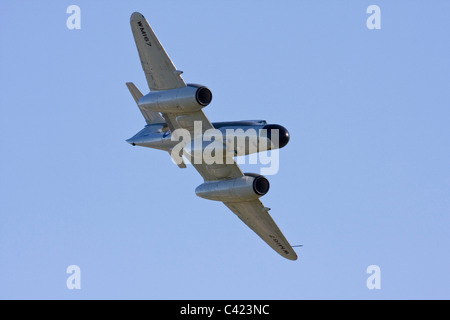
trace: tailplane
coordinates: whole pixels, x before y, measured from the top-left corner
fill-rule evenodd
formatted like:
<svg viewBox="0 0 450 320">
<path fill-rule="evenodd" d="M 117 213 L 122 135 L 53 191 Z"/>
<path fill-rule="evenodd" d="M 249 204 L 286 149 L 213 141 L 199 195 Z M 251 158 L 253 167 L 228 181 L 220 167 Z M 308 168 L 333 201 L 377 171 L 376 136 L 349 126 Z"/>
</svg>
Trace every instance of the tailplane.
<svg viewBox="0 0 450 320">
<path fill-rule="evenodd" d="M 147 123 L 147 124 L 164 123 L 166 122 L 164 118 L 157 112 L 144 109 L 140 107 L 138 103 L 139 99 L 143 97 L 143 95 L 137 87 L 131 82 L 127 82 L 126 84 L 130 92 L 139 108 Z"/>
</svg>

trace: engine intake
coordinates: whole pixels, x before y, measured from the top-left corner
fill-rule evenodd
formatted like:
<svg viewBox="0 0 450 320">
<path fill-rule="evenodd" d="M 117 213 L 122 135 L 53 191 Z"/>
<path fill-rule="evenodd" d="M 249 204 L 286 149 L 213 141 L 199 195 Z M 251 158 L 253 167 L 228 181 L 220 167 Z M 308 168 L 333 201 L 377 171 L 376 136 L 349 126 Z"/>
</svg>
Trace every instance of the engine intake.
<svg viewBox="0 0 450 320">
<path fill-rule="evenodd" d="M 268 180 L 264 176 L 253 174 L 245 174 L 245 176 L 234 179 L 214 181 L 209 181 L 204 183 L 197 187 L 195 191 L 197 196 L 211 200 L 229 202 L 233 202 L 248 201 L 256 199 L 264 195 L 269 191 L 270 185 Z"/>
<path fill-rule="evenodd" d="M 197 101 L 200 105 L 205 106 L 209 105 L 212 100 L 212 93 L 208 88 L 203 86 L 203 87 L 198 88 L 198 89 L 196 92 L 196 99 Z"/>
<path fill-rule="evenodd" d="M 253 180 L 253 189 L 255 193 L 261 196 L 265 195 L 269 190 L 270 186 L 269 181 L 264 177 L 260 175 Z"/>
<path fill-rule="evenodd" d="M 195 84 L 189 84 L 185 87 L 168 90 L 151 92 L 140 99 L 138 103 L 140 107 L 148 110 L 165 113 L 165 112 L 180 113 L 188 113 L 197 111 L 210 104 L 212 100 L 212 93 L 207 87 Z"/>
</svg>

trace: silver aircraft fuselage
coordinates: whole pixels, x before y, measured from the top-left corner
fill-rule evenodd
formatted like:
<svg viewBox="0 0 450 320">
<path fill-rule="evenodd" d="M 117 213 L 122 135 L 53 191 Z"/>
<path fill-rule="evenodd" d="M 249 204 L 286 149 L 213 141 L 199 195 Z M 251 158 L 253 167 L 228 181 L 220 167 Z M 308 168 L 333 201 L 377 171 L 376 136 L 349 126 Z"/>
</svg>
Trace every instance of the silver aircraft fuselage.
<svg viewBox="0 0 450 320">
<path fill-rule="evenodd" d="M 247 155 L 252 153 L 284 147 L 289 141 L 290 136 L 287 129 L 279 125 L 273 124 L 269 124 L 264 120 L 249 120 L 245 121 L 239 121 L 217 122 L 211 123 L 217 131 L 218 130 L 223 138 L 223 144 L 230 143 L 231 138 L 235 144 L 236 155 Z M 175 139 L 165 123 L 148 124 L 139 132 L 131 138 L 126 141 L 134 146 L 140 146 L 162 150 L 170 152 L 180 141 Z M 207 133 L 200 136 L 209 141 L 214 139 L 206 139 Z M 257 148 L 252 148 L 251 143 L 255 144 Z M 242 139 L 243 144 L 239 143 L 238 139 Z M 254 138 L 252 142 L 250 138 Z"/>
</svg>

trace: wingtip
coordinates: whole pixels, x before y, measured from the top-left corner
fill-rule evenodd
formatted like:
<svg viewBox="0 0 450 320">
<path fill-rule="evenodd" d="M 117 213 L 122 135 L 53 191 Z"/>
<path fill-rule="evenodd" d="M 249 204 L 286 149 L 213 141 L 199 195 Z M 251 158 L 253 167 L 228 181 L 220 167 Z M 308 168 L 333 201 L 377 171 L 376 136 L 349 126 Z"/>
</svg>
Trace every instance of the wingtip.
<svg viewBox="0 0 450 320">
<path fill-rule="evenodd" d="M 294 252 L 293 251 L 291 255 L 291 253 L 286 255 L 284 255 L 282 256 L 289 260 L 294 261 L 298 260 L 298 257 L 296 253 Z"/>
<path fill-rule="evenodd" d="M 132 13 L 130 17 L 130 21 L 134 21 L 133 20 L 145 18 L 140 12 L 136 12 Z"/>
<path fill-rule="evenodd" d="M 291 246 L 291 253 L 292 253 L 288 259 L 293 260 L 291 261 L 295 261 L 298 260 L 298 256 L 296 251 L 295 253 L 294 247 Z"/>
</svg>

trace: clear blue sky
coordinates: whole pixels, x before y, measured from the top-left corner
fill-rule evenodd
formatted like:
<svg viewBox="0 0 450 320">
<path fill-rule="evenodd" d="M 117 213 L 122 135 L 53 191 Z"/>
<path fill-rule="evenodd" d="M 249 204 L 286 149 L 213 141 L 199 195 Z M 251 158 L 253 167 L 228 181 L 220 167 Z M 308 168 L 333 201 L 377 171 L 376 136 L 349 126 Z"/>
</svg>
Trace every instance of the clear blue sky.
<svg viewBox="0 0 450 320">
<path fill-rule="evenodd" d="M 292 1 L 35 1 L 0 1 L 0 144 L 0 298 L 92 299 L 96 298 L 189 299 L 399 299 L 450 298 L 450 89 L 450 61 L 449 24 L 450 2 L 446 1 Z M 292 141 L 280 151 L 281 165 L 278 174 L 270 177 L 271 191 L 262 199 L 291 244 L 303 244 L 296 262 L 285 260 L 275 253 L 222 204 L 197 198 L 193 190 L 203 181 L 194 168 L 179 169 L 165 152 L 130 146 L 124 141 L 143 127 L 144 121 L 124 83 L 131 80 L 145 92 L 147 87 L 129 25 L 129 17 L 134 10 L 144 14 L 186 81 L 208 85 L 215 96 L 205 112 L 211 121 L 262 119 L 287 127 Z M 66 289 L 66 267 L 77 264 L 81 269 L 81 290 Z M 381 269 L 381 290 L 366 289 L 366 267 L 377 264 Z M 81 30 L 68 30 L 66 8 L 73 3 L 81 7 Z M 373 3 L 381 8 L 381 30 L 368 30 L 366 8 Z M 248 165 L 242 169 L 253 172 L 259 169 Z"/>
</svg>

